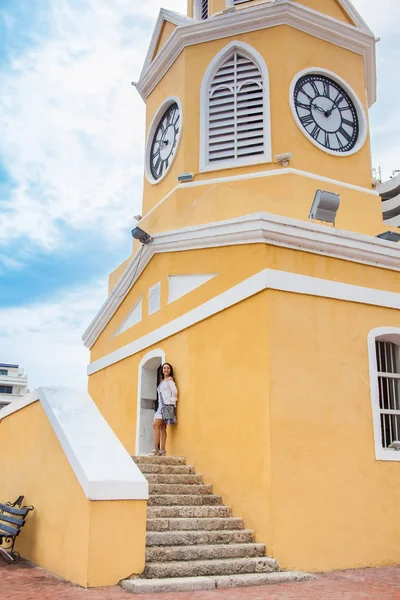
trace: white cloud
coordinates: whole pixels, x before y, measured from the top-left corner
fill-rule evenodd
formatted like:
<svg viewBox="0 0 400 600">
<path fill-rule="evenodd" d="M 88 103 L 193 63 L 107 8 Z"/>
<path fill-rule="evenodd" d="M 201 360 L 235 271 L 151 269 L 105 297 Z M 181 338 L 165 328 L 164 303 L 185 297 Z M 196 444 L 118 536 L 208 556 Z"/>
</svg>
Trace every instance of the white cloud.
<svg viewBox="0 0 400 600">
<path fill-rule="evenodd" d="M 139 2 L 128 0 L 110 0 L 106 3 L 90 0 L 83 3 L 72 0 L 51 0 L 47 17 L 52 25 L 50 37 L 43 39 L 33 48 L 0 70 L 1 91 L 0 104 L 0 155 L 16 185 L 9 198 L 3 205 L 8 214 L 0 217 L 8 226 L 0 226 L 0 243 L 6 244 L 22 236 L 48 248 L 61 243 L 60 224 L 81 228 L 93 227 L 102 230 L 107 237 L 120 235 L 133 215 L 140 212 L 141 201 L 144 127 L 144 104 L 130 83 L 140 72 L 154 22 L 161 4 L 158 0 Z M 183 9 L 184 0 L 169 0 L 170 9 Z"/>
<path fill-rule="evenodd" d="M 379 0 L 379 2 L 374 2 L 371 0 L 352 0 L 352 3 L 376 35 L 393 32 L 397 30 L 400 17 L 400 4 L 392 0 Z"/>
<path fill-rule="evenodd" d="M 104 282 L 98 282 L 88 287 L 68 291 L 46 302 L 18 308 L 0 309 L 0 334 L 1 362 L 20 364 L 27 374 L 30 389 L 48 385 L 65 385 L 85 389 L 87 385 L 86 368 L 89 361 L 89 353 L 82 345 L 81 336 L 102 303 L 106 295 L 106 287 Z"/>
<path fill-rule="evenodd" d="M 0 244 L 6 245 L 20 237 L 50 249 L 62 243 L 62 224 L 80 229 L 97 228 L 109 239 L 117 239 L 126 229 L 132 215 L 141 211 L 144 128 L 144 104 L 130 83 L 138 78 L 158 11 L 161 6 L 184 13 L 187 0 L 108 0 L 104 3 L 97 0 L 50 0 L 47 17 L 52 25 L 50 35 L 37 40 L 36 46 L 25 53 L 16 55 L 11 65 L 0 69 L 0 156 L 16 184 L 0 216 Z M 19 363 L 28 372 L 30 388 L 42 385 L 70 385 L 84 389 L 86 385 L 86 367 L 89 357 L 81 342 L 81 334 L 103 302 L 106 292 L 104 283 L 95 283 L 81 289 L 68 291 L 43 303 L 15 309 L 0 309 L 0 360 Z M 380 88 L 383 110 L 377 105 L 373 112 L 375 164 L 391 169 L 400 164 L 400 121 L 397 117 L 398 88 L 392 77 L 393 66 L 399 50 L 385 41 L 397 32 L 400 15 L 400 5 L 390 0 L 353 0 L 356 6 L 375 33 L 384 39 L 378 47 L 381 65 Z M 0 267 L 20 267 L 3 253 Z M 15 26 L 12 18 L 6 15 L 8 28 Z M 394 88 L 395 94 L 391 101 L 386 101 Z"/>
</svg>

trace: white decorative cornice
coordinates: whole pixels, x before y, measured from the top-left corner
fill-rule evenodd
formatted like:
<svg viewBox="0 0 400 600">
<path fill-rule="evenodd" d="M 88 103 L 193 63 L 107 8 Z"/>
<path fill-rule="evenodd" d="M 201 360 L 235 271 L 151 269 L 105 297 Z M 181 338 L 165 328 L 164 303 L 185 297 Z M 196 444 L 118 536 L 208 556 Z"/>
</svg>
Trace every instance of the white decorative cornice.
<svg viewBox="0 0 400 600">
<path fill-rule="evenodd" d="M 154 242 L 146 246 L 133 257 L 119 281 L 93 321 L 83 335 L 84 345 L 91 348 L 153 256 L 160 253 L 247 244 L 264 243 L 332 257 L 392 270 L 400 271 L 400 246 L 375 237 L 359 234 L 309 222 L 292 219 L 267 213 L 258 213 L 235 219 L 195 226 L 153 235 Z"/>
<path fill-rule="evenodd" d="M 195 19 L 185 16 L 179 13 L 162 8 L 159 13 L 159 14 L 150 43 L 146 56 L 141 76 L 142 77 L 143 73 L 147 71 L 151 64 L 155 53 L 164 22 L 170 22 L 178 27 L 197 22 Z"/>
<path fill-rule="evenodd" d="M 373 36 L 374 35 L 372 31 L 361 15 L 356 9 L 350 0 L 339 0 L 339 2 L 345 11 L 349 16 L 355 24 L 356 27 L 365 32 Z"/>
<path fill-rule="evenodd" d="M 400 310 L 400 294 L 393 292 L 360 286 L 294 273 L 272 269 L 264 269 L 202 304 L 127 344 L 91 363 L 87 371 L 89 376 L 138 353 L 211 317 L 265 290 L 272 290 L 360 304 L 365 305 L 376 306 Z"/>
<path fill-rule="evenodd" d="M 223 38 L 230 37 L 253 31 L 284 25 L 290 26 L 336 45 L 352 51 L 363 56 L 365 61 L 368 103 L 370 107 L 376 100 L 376 74 L 375 37 L 365 24 L 361 27 L 356 27 L 320 13 L 290 0 L 278 0 L 274 4 L 259 5 L 200 22 L 193 20 L 190 24 L 178 26 L 169 39 L 151 63 L 146 62 L 146 66 L 143 70 L 136 88 L 145 100 L 173 64 L 185 47 Z M 356 12 L 353 7 L 354 18 Z"/>
</svg>

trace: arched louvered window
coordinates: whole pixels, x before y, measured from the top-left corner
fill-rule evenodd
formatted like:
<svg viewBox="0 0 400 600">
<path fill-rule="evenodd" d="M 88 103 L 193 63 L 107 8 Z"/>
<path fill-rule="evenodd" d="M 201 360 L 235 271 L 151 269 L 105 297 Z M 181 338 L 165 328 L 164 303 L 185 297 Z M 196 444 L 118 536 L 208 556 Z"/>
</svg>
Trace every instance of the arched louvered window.
<svg viewBox="0 0 400 600">
<path fill-rule="evenodd" d="M 262 57 L 247 45 L 238 42 L 231 45 L 231 51 L 226 49 L 209 68 L 202 86 L 202 137 L 201 168 L 211 170 L 261 162 L 270 161 L 270 135 L 268 74 Z"/>
</svg>

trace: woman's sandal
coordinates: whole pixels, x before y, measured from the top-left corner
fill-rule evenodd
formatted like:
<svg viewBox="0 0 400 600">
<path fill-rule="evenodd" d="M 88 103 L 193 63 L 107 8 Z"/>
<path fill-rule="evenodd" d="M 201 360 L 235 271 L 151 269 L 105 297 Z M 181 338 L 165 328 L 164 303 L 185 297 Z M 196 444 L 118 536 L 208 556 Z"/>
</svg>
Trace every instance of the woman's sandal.
<svg viewBox="0 0 400 600">
<path fill-rule="evenodd" d="M 153 456 L 159 456 L 160 454 L 160 452 L 158 450 L 154 449 L 153 448 L 152 455 Z"/>
<path fill-rule="evenodd" d="M 166 454 L 166 450 L 160 450 L 159 452 L 159 456 L 165 456 Z"/>
</svg>

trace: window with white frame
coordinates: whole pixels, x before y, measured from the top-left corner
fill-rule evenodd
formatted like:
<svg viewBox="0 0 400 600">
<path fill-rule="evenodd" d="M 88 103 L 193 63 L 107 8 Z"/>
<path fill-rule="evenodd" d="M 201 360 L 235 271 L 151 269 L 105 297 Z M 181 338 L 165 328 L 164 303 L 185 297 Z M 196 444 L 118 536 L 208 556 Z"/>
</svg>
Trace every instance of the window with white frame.
<svg viewBox="0 0 400 600">
<path fill-rule="evenodd" d="M 195 0 L 194 5 L 194 16 L 195 18 L 200 20 L 204 20 L 208 19 L 209 15 L 209 0 Z"/>
<path fill-rule="evenodd" d="M 376 460 L 400 461 L 400 403 L 400 328 L 379 328 L 370 332 L 368 337 L 370 382 L 375 445 Z"/>
<path fill-rule="evenodd" d="M 393 442 L 400 441 L 400 347 L 395 343 L 388 341 L 382 341 L 376 340 L 376 347 L 377 368 L 378 376 L 379 404 L 381 431 L 381 440 L 383 448 L 389 448 Z"/>
<path fill-rule="evenodd" d="M 248 45 L 238 42 L 232 44 L 215 58 L 207 72 L 202 87 L 202 132 L 201 168 L 211 170 L 264 162 L 270 159 L 269 89 L 268 72 L 262 57 Z"/>
</svg>

